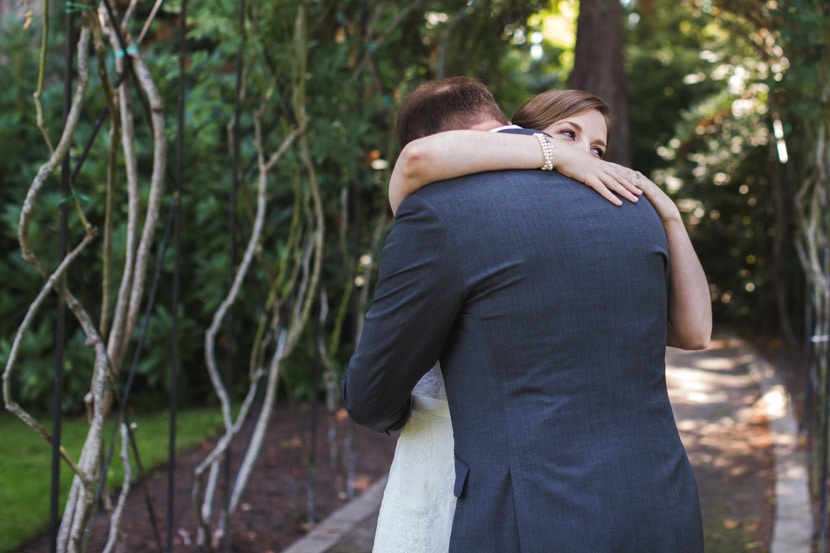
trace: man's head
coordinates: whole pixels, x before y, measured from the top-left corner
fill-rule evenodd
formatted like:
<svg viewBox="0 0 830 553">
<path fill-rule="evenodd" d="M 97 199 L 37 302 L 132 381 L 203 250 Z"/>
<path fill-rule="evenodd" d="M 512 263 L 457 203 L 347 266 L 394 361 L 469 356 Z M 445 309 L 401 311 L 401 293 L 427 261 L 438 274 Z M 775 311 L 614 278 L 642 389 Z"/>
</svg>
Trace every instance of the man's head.
<svg viewBox="0 0 830 553">
<path fill-rule="evenodd" d="M 451 130 L 479 128 L 492 128 L 507 124 L 507 120 L 487 87 L 472 77 L 458 76 L 430 82 L 422 85 L 405 98 L 398 113 L 397 124 L 398 139 L 401 147 L 413 140 L 436 133 Z"/>
</svg>

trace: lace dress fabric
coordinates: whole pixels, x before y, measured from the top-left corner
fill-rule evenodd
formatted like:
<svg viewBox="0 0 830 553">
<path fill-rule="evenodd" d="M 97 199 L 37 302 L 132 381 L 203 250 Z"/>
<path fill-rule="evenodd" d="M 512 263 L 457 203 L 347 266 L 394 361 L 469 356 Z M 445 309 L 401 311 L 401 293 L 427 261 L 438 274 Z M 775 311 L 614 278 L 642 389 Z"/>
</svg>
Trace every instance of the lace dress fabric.
<svg viewBox="0 0 830 553">
<path fill-rule="evenodd" d="M 413 394 L 417 396 L 423 396 L 440 400 L 446 401 L 447 397 L 442 374 L 440 369 L 440 365 L 436 363 L 434 367 L 422 377 L 413 390 Z"/>
<path fill-rule="evenodd" d="M 374 544 L 373 553 L 443 553 L 449 550 L 449 541 L 456 501 L 452 491 L 455 477 L 454 470 L 453 437 L 441 368 L 437 365 L 420 380 L 413 392 L 413 410 L 398 439 L 380 510 Z"/>
</svg>

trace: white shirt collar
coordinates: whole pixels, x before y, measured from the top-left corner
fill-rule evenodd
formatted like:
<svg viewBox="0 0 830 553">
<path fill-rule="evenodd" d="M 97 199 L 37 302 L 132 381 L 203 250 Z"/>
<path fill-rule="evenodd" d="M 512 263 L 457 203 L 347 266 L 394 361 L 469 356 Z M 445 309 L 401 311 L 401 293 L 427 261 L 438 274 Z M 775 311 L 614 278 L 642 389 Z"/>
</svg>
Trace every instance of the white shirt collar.
<svg viewBox="0 0 830 553">
<path fill-rule="evenodd" d="M 489 132 L 499 132 L 503 130 L 514 129 L 521 129 L 523 128 L 519 126 L 514 124 L 509 124 L 507 125 L 501 126 L 490 130 Z"/>
</svg>

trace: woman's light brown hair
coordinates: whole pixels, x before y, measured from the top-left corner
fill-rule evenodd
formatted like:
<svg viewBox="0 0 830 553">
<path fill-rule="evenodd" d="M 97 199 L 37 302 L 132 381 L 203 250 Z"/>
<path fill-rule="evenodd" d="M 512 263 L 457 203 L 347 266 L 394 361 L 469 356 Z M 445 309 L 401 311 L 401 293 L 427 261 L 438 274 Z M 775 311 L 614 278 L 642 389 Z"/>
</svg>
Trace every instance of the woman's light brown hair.
<svg viewBox="0 0 830 553">
<path fill-rule="evenodd" d="M 585 91 L 573 89 L 561 90 L 550 89 L 537 95 L 526 102 L 516 111 L 511 122 L 527 129 L 542 130 L 554 123 L 589 110 L 598 110 L 603 116 L 607 126 L 608 135 L 610 138 L 612 125 L 609 108 L 602 99 Z"/>
</svg>

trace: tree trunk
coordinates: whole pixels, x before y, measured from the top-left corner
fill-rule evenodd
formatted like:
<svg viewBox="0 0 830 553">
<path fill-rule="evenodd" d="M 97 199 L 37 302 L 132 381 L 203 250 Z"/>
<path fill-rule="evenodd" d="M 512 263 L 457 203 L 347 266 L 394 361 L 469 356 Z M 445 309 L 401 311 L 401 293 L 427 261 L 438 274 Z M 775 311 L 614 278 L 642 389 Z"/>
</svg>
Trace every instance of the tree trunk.
<svg viewBox="0 0 830 553">
<path fill-rule="evenodd" d="M 613 123 L 605 159 L 628 166 L 631 161 L 629 135 L 627 86 L 624 63 L 624 19 L 622 6 L 619 0 L 581 0 L 577 26 L 574 67 L 568 79 L 568 87 L 587 91 L 600 97 L 607 103 L 611 111 Z"/>
</svg>

